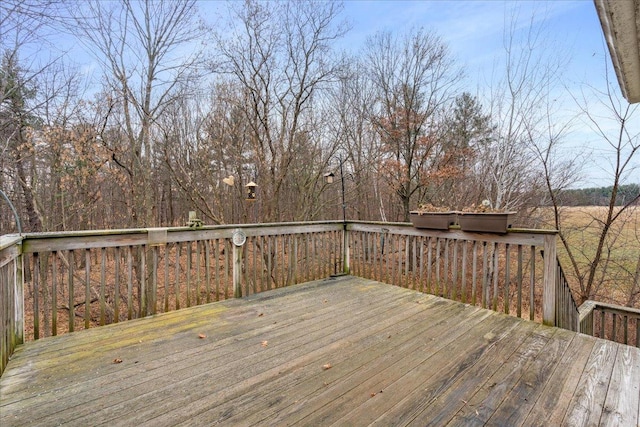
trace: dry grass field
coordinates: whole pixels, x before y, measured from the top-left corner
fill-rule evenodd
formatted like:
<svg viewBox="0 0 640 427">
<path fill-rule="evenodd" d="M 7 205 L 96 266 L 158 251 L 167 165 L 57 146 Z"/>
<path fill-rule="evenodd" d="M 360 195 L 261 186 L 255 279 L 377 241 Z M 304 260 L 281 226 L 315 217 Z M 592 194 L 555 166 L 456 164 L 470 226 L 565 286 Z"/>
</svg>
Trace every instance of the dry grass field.
<svg viewBox="0 0 640 427">
<path fill-rule="evenodd" d="M 602 258 L 595 273 L 591 299 L 623 305 L 631 305 L 640 309 L 640 290 L 638 280 L 640 265 L 640 206 L 635 206 L 624 211 L 613 224 L 602 248 Z M 584 284 L 587 279 L 589 271 L 596 254 L 607 213 L 607 208 L 600 206 L 588 206 L 584 207 L 564 207 L 561 211 L 561 228 L 580 272 L 573 268 L 567 251 L 559 241 L 559 255 L 563 268 L 576 295 L 580 295 L 580 275 Z M 542 214 L 551 225 L 552 211 L 546 207 Z"/>
</svg>

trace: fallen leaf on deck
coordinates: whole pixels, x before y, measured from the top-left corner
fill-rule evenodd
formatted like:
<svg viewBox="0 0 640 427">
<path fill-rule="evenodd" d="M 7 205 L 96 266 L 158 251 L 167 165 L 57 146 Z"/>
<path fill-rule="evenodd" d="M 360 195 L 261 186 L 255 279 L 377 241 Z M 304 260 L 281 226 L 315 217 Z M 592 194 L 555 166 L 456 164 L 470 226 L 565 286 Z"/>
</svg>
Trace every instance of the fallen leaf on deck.
<svg viewBox="0 0 640 427">
<path fill-rule="evenodd" d="M 372 393 L 371 392 L 370 397 L 374 397 L 376 394 L 377 393 Z"/>
<path fill-rule="evenodd" d="M 203 339 L 207 337 L 205 336 L 207 335 L 200 333 L 198 336 L 199 339 Z"/>
<path fill-rule="evenodd" d="M 261 345 L 263 346 L 261 347 L 267 347 L 268 343 L 268 341 L 264 340 L 266 341 L 262 341 Z"/>
<path fill-rule="evenodd" d="M 257 316 L 260 317 L 261 317 L 265 314 L 263 313 L 261 313 Z"/>
<path fill-rule="evenodd" d="M 325 364 L 322 367 L 323 370 L 327 370 L 332 368 L 332 365 L 329 363 Z"/>
<path fill-rule="evenodd" d="M 122 359 L 117 358 L 116 357 L 113 361 L 114 364 L 118 364 L 123 362 Z"/>
</svg>

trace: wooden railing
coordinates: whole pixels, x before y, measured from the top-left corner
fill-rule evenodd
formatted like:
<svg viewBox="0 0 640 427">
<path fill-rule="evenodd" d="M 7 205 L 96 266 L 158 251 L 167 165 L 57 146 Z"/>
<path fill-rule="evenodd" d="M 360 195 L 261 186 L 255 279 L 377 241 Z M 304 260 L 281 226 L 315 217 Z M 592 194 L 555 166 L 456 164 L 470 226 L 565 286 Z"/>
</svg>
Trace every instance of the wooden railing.
<svg viewBox="0 0 640 427">
<path fill-rule="evenodd" d="M 638 347 L 640 348 L 640 310 L 627 307 L 593 301 L 589 300 L 582 304 L 579 309 L 580 317 L 579 324 L 580 328 L 580 332 L 590 335 L 625 344 Z"/>
<path fill-rule="evenodd" d="M 343 224 L 339 222 L 312 224 L 268 224 L 242 227 L 234 226 L 208 227 L 194 230 L 186 228 L 130 230 L 30 235 L 25 238 L 22 249 L 25 259 L 25 285 L 27 310 L 34 317 L 25 321 L 26 339 L 32 339 L 112 323 L 253 293 L 329 276 L 342 270 L 342 248 Z M 245 242 L 236 241 L 240 246 L 233 243 L 234 233 L 240 229 L 246 238 Z"/>
<path fill-rule="evenodd" d="M 192 229 L 188 227 L 28 234 L 21 237 L 3 238 L 0 256 L 0 284 L 2 300 L 2 371 L 16 344 L 29 340 L 146 316 L 228 298 L 241 296 L 339 274 L 348 273 L 426 292 L 577 331 L 577 311 L 566 282 L 561 277 L 555 254 L 555 231 L 513 230 L 504 235 L 466 233 L 456 229 L 441 232 L 413 228 L 409 223 L 323 222 L 214 226 Z"/>
<path fill-rule="evenodd" d="M 349 257 L 352 274 L 422 291 L 509 314 L 576 331 L 578 326 L 578 312 L 566 280 L 561 280 L 560 269 L 556 256 L 555 232 L 538 230 L 512 230 L 504 235 L 463 232 L 453 228 L 447 231 L 435 231 L 415 228 L 403 223 L 374 223 L 352 222 L 348 225 L 350 245 Z M 543 252 L 552 257 L 542 257 Z"/>
<path fill-rule="evenodd" d="M 0 374 L 2 373 L 17 345 L 23 342 L 24 338 L 23 333 L 24 328 L 23 321 L 24 317 L 23 298 L 22 260 L 21 249 L 22 237 L 0 236 L 0 357 Z"/>
</svg>

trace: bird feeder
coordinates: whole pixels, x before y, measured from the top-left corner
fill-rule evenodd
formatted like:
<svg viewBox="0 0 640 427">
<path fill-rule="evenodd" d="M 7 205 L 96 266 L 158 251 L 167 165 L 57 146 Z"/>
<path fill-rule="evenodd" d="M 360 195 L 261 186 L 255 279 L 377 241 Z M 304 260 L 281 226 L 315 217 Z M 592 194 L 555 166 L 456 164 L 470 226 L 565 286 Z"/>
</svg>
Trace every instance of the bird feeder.
<svg viewBox="0 0 640 427">
<path fill-rule="evenodd" d="M 246 191 L 246 200 L 249 201 L 254 201 L 256 198 L 256 189 L 257 185 L 255 182 L 251 181 L 251 182 L 245 185 Z"/>
<path fill-rule="evenodd" d="M 334 181 L 335 175 L 331 172 L 324 174 L 324 178 L 326 183 L 328 184 L 332 184 Z"/>
</svg>

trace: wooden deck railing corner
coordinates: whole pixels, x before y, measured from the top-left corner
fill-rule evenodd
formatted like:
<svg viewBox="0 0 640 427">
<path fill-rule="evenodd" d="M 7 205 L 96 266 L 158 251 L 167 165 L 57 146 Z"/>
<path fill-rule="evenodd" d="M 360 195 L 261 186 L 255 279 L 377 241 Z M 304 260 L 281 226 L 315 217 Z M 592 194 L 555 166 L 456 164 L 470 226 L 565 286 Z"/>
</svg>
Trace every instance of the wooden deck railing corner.
<svg viewBox="0 0 640 427">
<path fill-rule="evenodd" d="M 591 300 L 587 300 L 579 307 L 579 332 L 589 335 L 633 346 L 640 348 L 640 309 L 605 303 Z"/>
<path fill-rule="evenodd" d="M 0 375 L 1 375 L 16 347 L 24 342 L 24 280 L 23 275 L 24 269 L 22 253 L 22 247 L 23 237 L 15 235 L 0 236 Z"/>
</svg>

